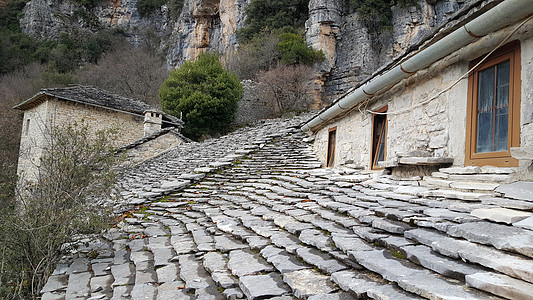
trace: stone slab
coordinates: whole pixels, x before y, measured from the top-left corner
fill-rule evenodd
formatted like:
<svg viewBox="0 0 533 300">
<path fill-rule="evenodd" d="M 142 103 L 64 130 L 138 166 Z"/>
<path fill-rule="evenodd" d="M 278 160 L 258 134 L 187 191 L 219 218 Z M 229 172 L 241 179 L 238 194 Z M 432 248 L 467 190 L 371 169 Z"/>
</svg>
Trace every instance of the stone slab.
<svg viewBox="0 0 533 300">
<path fill-rule="evenodd" d="M 289 287 L 285 285 L 281 278 L 278 274 L 274 274 L 262 275 L 254 275 L 244 276 L 239 279 L 239 286 L 245 295 L 249 300 L 256 300 L 269 298 L 277 296 L 288 295 L 290 291 Z"/>
<path fill-rule="evenodd" d="M 496 192 L 504 194 L 506 197 L 519 200 L 533 201 L 533 182 L 516 182 L 509 184 L 503 184 L 496 188 Z"/>
<path fill-rule="evenodd" d="M 512 225 L 514 226 L 526 229 L 533 230 L 533 217 L 530 217 L 515 223 Z"/>
<path fill-rule="evenodd" d="M 307 298 L 315 294 L 327 294 L 336 290 L 335 285 L 330 281 L 329 276 L 323 275 L 316 271 L 312 269 L 306 269 L 302 270 L 299 270 L 288 273 L 283 274 L 283 279 L 291 288 L 295 297 L 300 298 Z"/>
<path fill-rule="evenodd" d="M 470 241 L 483 244 L 491 245 L 498 249 L 519 253 L 533 258 L 533 232 L 528 230 L 505 225 L 486 222 L 473 222 L 452 226 L 448 229 L 447 233 L 453 236 L 464 238 Z"/>
<path fill-rule="evenodd" d="M 61 291 L 67 288 L 69 275 L 51 275 L 45 285 L 41 291 L 41 293 L 47 293 L 52 292 Z"/>
<path fill-rule="evenodd" d="M 239 250 L 235 250 L 229 253 L 229 260 L 227 264 L 233 275 L 240 277 L 248 275 L 258 274 L 262 272 L 269 272 L 274 271 L 274 268 L 270 265 L 262 258 L 257 254 L 252 253 L 248 251 Z"/>
<path fill-rule="evenodd" d="M 467 285 L 477 288 L 508 299 L 533 299 L 533 284 L 512 278 L 501 274 L 487 272 L 485 273 L 477 273 L 466 276 L 466 281 Z"/>
<path fill-rule="evenodd" d="M 487 208 L 485 209 L 477 209 L 471 212 L 471 216 L 472 215 L 479 218 L 502 223 L 510 224 L 521 221 L 529 217 L 533 216 L 532 213 L 515 210 L 503 208 Z"/>
</svg>

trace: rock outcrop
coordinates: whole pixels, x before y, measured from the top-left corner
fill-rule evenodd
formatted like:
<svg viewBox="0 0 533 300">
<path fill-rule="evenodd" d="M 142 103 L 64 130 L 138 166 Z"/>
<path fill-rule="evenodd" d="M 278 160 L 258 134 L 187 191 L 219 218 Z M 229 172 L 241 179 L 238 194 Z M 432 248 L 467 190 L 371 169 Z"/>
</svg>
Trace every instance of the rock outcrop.
<svg viewBox="0 0 533 300">
<path fill-rule="evenodd" d="M 210 51 L 225 54 L 238 47 L 235 31 L 244 25 L 244 10 L 250 0 L 185 0 L 179 14 L 166 4 L 146 16 L 141 16 L 137 9 L 137 0 L 112 0 L 106 1 L 93 8 L 88 9 L 72 1 L 48 0 L 30 0 L 25 8 L 21 23 L 24 32 L 40 38 L 57 38 L 62 32 L 75 30 L 90 32 L 94 32 L 102 28 L 117 28 L 123 31 L 132 44 L 151 43 L 166 53 L 168 67 L 176 67 L 186 60 L 195 59 L 201 52 Z M 316 66 L 318 84 L 324 87 L 318 92 L 326 103 L 335 99 L 366 79 L 380 67 L 392 61 L 437 32 L 443 24 L 467 11 L 473 5 L 478 5 L 482 0 L 420 0 L 416 6 L 405 8 L 397 6 L 393 7 L 393 28 L 378 35 L 369 33 L 360 16 L 346 8 L 346 1 L 338 0 L 309 0 L 309 18 L 306 23 L 306 37 L 309 45 L 324 52 L 326 60 Z"/>
<path fill-rule="evenodd" d="M 306 23 L 306 37 L 309 44 L 315 48 L 323 51 L 326 55 L 326 61 L 317 67 L 324 77 L 324 84 L 323 97 L 325 101 L 332 101 L 369 77 L 379 68 L 405 53 L 436 33 L 442 25 L 463 12 L 466 8 L 479 2 L 474 0 L 451 0 L 441 1 L 419 0 L 417 6 L 406 8 L 397 6 L 393 7 L 392 29 L 384 31 L 377 36 L 371 34 L 357 13 L 349 13 L 342 1 L 311 0 L 309 4 L 310 17 Z"/>
</svg>

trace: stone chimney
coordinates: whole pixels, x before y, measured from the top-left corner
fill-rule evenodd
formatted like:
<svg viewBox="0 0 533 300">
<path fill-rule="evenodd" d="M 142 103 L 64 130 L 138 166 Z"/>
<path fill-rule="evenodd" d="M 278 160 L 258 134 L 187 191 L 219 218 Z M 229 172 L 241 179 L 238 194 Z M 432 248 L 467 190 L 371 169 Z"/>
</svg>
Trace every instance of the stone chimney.
<svg viewBox="0 0 533 300">
<path fill-rule="evenodd" d="M 161 130 L 162 126 L 162 117 L 163 117 L 162 113 L 154 110 L 144 111 L 145 118 L 144 119 L 144 137 L 148 136 L 157 131 Z"/>
</svg>

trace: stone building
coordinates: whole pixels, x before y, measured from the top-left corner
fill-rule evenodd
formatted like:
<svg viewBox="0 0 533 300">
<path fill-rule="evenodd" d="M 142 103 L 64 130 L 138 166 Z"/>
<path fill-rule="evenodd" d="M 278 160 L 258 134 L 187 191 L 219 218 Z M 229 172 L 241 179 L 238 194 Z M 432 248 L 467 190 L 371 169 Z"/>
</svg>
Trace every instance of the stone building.
<svg viewBox="0 0 533 300">
<path fill-rule="evenodd" d="M 506 167 L 519 167 L 528 172 L 516 172 L 522 176 L 531 177 L 531 161 L 533 154 L 533 53 L 533 6 L 530 1 L 507 0 L 497 4 L 493 1 L 483 2 L 437 29 L 411 51 L 382 67 L 368 79 L 350 91 L 303 125 L 303 129 L 314 135 L 314 147 L 324 166 L 335 167 L 346 165 L 368 169 L 388 168 L 398 175 L 427 175 L 443 166 L 465 167 L 478 170 L 485 166 Z"/>
<path fill-rule="evenodd" d="M 38 165 L 49 138 L 50 130 L 56 127 L 75 123 L 87 125 L 90 133 L 105 129 L 116 128 L 120 131 L 114 143 L 118 147 L 127 146 L 128 154 L 133 161 L 141 161 L 179 144 L 187 140 L 179 133 L 183 125 L 183 121 L 175 117 L 165 114 L 154 108 L 140 101 L 123 97 L 92 86 L 73 86 L 64 88 L 43 89 L 39 93 L 14 107 L 24 112 L 18 168 L 18 175 L 27 180 L 31 180 L 35 178 Z M 146 151 L 145 143 L 157 145 L 157 147 L 150 147 L 150 151 Z"/>
</svg>

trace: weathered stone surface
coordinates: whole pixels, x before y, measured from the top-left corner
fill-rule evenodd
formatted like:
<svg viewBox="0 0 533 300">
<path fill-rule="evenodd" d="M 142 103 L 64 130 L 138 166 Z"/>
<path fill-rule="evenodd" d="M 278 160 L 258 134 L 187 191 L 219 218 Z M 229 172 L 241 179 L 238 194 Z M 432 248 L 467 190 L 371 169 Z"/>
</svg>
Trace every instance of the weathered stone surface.
<svg viewBox="0 0 533 300">
<path fill-rule="evenodd" d="M 349 251 L 365 251 L 373 249 L 369 244 L 360 238 L 356 235 L 349 235 L 339 234 L 333 233 L 331 238 L 337 248 L 341 249 L 345 254 Z"/>
<path fill-rule="evenodd" d="M 482 171 L 480 167 L 472 166 L 468 166 L 464 167 L 457 167 L 443 168 L 439 169 L 440 172 L 448 174 L 477 174 L 482 172 L 480 171 Z"/>
<path fill-rule="evenodd" d="M 90 292 L 90 284 L 91 274 L 88 272 L 84 272 L 82 273 L 74 273 L 69 276 L 68 285 L 66 291 L 66 298 L 70 298 L 85 297 L 89 296 Z"/>
<path fill-rule="evenodd" d="M 49 292 L 42 294 L 41 300 L 65 300 L 65 295 L 63 294 L 58 294 Z"/>
<path fill-rule="evenodd" d="M 465 275 L 473 274 L 481 271 L 479 268 L 438 254 L 431 251 L 430 247 L 419 245 L 417 246 L 407 246 L 400 248 L 406 253 L 407 259 L 447 277 L 453 278 L 464 281 Z"/>
<path fill-rule="evenodd" d="M 215 236 L 214 238 L 215 244 L 215 248 L 221 251 L 226 252 L 239 249 L 244 249 L 249 248 L 249 246 L 238 241 L 227 237 L 222 235 L 223 236 Z"/>
<path fill-rule="evenodd" d="M 494 191 L 504 194 L 506 197 L 521 200 L 529 201 L 533 201 L 533 182 L 514 182 L 516 183 L 506 184 L 501 185 Z"/>
<path fill-rule="evenodd" d="M 458 240 L 430 230 L 422 229 L 415 229 L 405 233 L 406 237 L 416 240 L 421 243 L 431 247 L 435 251 L 452 258 L 458 258 L 484 266 L 488 267 L 506 274 L 513 277 L 522 279 L 529 282 L 533 281 L 533 263 L 531 260 L 501 252 L 489 247 L 473 244 L 463 240 Z"/>
<path fill-rule="evenodd" d="M 184 289 L 185 285 L 182 281 L 176 281 L 174 282 L 168 282 L 160 285 L 157 289 L 157 300 L 192 300 L 193 296 Z"/>
<path fill-rule="evenodd" d="M 330 257 L 329 255 L 318 250 L 305 247 L 303 247 L 296 250 L 297 254 L 307 263 L 315 266 L 324 272 L 329 274 L 343 270 L 349 268 L 344 264 Z"/>
<path fill-rule="evenodd" d="M 157 275 L 157 280 L 159 284 L 174 282 L 178 281 L 179 277 L 178 278 L 179 272 L 179 267 L 175 264 L 172 263 L 162 267 L 158 268 L 155 270 Z"/>
<path fill-rule="evenodd" d="M 354 300 L 354 298 L 348 293 L 342 292 L 338 292 L 340 293 L 321 294 L 315 295 L 309 297 L 308 300 Z"/>
<path fill-rule="evenodd" d="M 533 217 L 529 217 L 519 222 L 514 223 L 513 226 L 514 226 L 526 229 L 533 230 Z"/>
<path fill-rule="evenodd" d="M 53 275 L 51 276 L 50 276 L 47 282 L 41 291 L 41 293 L 45 293 L 52 292 L 60 291 L 66 289 L 68 284 L 68 275 Z"/>
<path fill-rule="evenodd" d="M 482 219 L 486 219 L 491 221 L 504 223 L 511 224 L 525 219 L 529 217 L 533 216 L 532 213 L 502 208 L 489 208 L 485 209 L 477 209 L 471 212 L 472 215 Z"/>
<path fill-rule="evenodd" d="M 496 295 L 510 299 L 533 299 L 533 284 L 512 278 L 501 274 L 493 273 L 477 273 L 466 276 L 466 283 L 470 286 L 477 288 L 481 290 L 488 291 Z"/>
<path fill-rule="evenodd" d="M 275 274 L 271 274 L 267 275 L 256 275 L 244 276 L 239 279 L 239 286 L 243 292 L 249 300 L 255 300 L 273 297 L 274 296 L 280 296 L 289 294 L 290 290 L 283 282 L 279 275 Z"/>
<path fill-rule="evenodd" d="M 270 265 L 262 258 L 258 255 L 247 251 L 239 250 L 235 250 L 229 253 L 229 260 L 227 266 L 231 271 L 233 275 L 240 277 L 248 275 L 258 274 L 262 272 L 269 272 L 274 271 L 274 268 Z M 244 265 L 243 262 L 247 262 Z"/>
<path fill-rule="evenodd" d="M 520 253 L 533 258 L 533 232 L 519 228 L 486 222 L 476 222 L 474 223 L 467 223 L 453 226 L 448 229 L 448 234 L 457 237 L 461 237 L 474 242 L 491 245 L 499 249 Z"/>
<path fill-rule="evenodd" d="M 307 298 L 315 294 L 326 294 L 335 291 L 336 289 L 335 285 L 329 280 L 329 276 L 323 275 L 311 269 L 305 269 L 283 274 L 283 279 L 291 288 L 294 294 L 298 298 Z"/>
<path fill-rule="evenodd" d="M 284 250 L 276 247 L 270 246 L 266 246 L 260 253 L 268 262 L 273 264 L 276 269 L 282 274 L 293 271 L 311 268 L 311 267 L 299 261 L 293 256 Z"/>
<path fill-rule="evenodd" d="M 134 270 L 135 270 L 133 265 L 131 264 L 121 264 L 117 265 L 113 265 L 111 268 L 111 272 L 114 278 L 113 286 L 133 284 L 135 279 L 134 278 L 135 273 Z"/>
<path fill-rule="evenodd" d="M 492 191 L 496 189 L 496 188 L 501 185 L 499 183 L 483 182 L 451 182 L 450 187 L 457 189 L 471 190 Z"/>
</svg>

